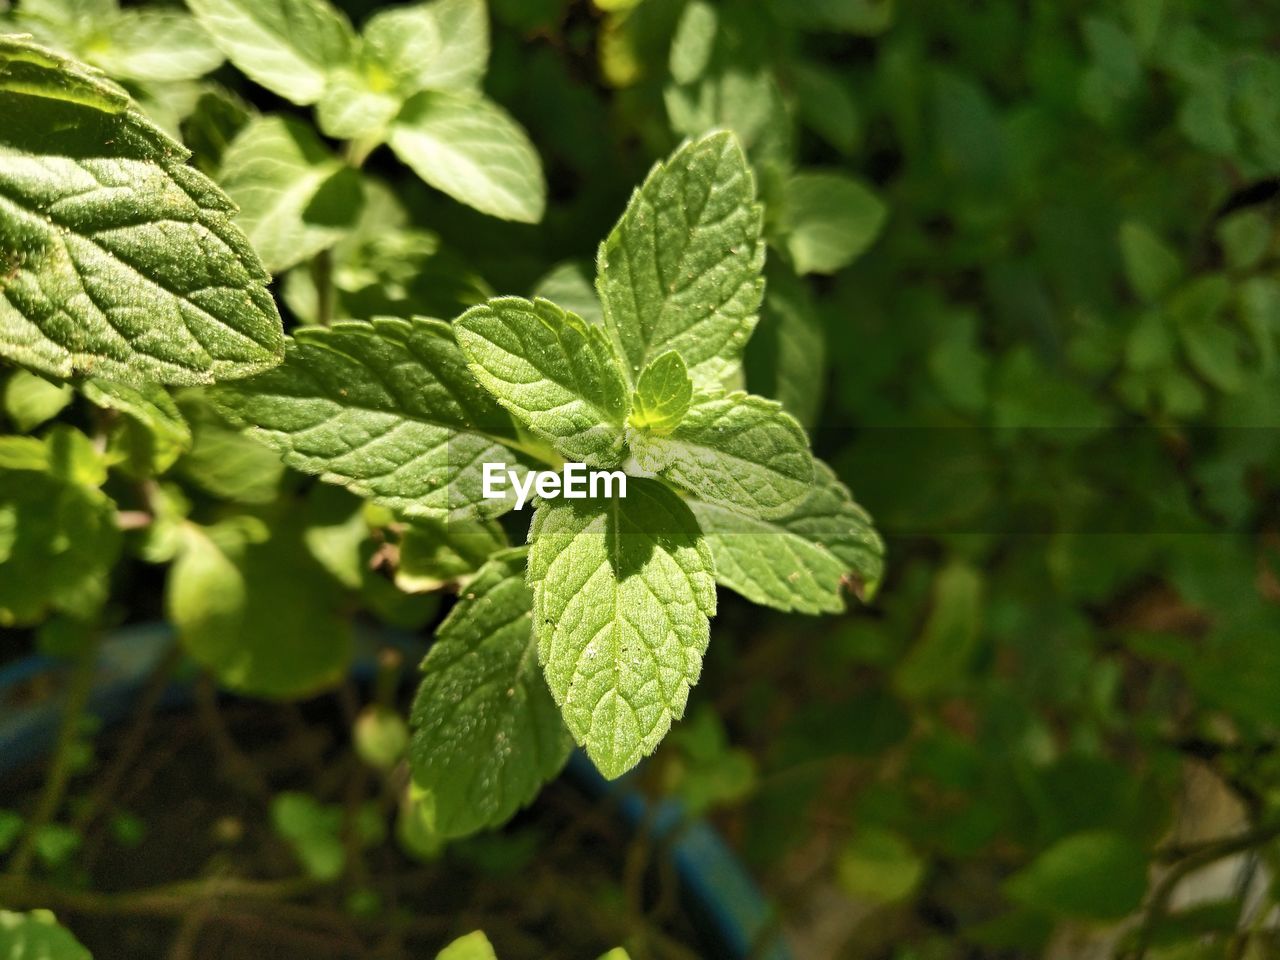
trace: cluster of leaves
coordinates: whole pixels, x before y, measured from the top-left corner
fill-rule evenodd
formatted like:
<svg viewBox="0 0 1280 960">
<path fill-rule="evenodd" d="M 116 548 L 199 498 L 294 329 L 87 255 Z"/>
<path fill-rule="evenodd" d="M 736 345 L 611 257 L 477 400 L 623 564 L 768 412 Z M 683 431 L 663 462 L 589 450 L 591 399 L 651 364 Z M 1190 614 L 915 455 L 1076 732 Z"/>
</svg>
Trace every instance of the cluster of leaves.
<svg viewBox="0 0 1280 960">
<path fill-rule="evenodd" d="M 0 438 L 5 560 L 18 574 L 0 586 L 0 621 L 38 628 L 41 646 L 91 650 L 103 624 L 131 615 L 132 596 L 110 590 L 140 562 L 169 565 L 164 605 L 188 652 L 231 690 L 275 697 L 305 696 L 345 676 L 353 651 L 352 615 L 360 611 L 411 629 L 431 623 L 444 587 L 463 594 L 437 629 L 412 717 L 413 743 L 385 716 L 363 730 L 366 756 L 385 769 L 409 753 L 415 820 L 435 842 L 503 823 L 561 769 L 575 740 L 610 778 L 652 752 L 684 709 L 707 648 L 718 583 L 781 611 L 841 612 L 847 589 L 869 598 L 881 579 L 883 542 L 833 471 L 813 458 L 804 429 L 780 402 L 744 391 L 743 352 L 757 323 L 765 284 L 765 209 L 756 200 L 756 177 L 732 132 L 698 136 L 653 168 L 602 245 L 594 293 L 575 266 L 554 270 L 538 287 L 579 312 L 545 298 L 488 297 L 450 323 L 432 318 L 410 288 L 398 316 L 333 320 L 347 306 L 338 272 L 362 272 L 385 291 L 434 239 L 403 223 L 393 192 L 360 168 L 382 142 L 426 183 L 488 215 L 535 222 L 546 205 L 540 163 L 521 130 L 479 90 L 489 52 L 488 14 L 479 0 L 440 0 L 373 13 L 358 37 L 343 14 L 322 2 L 192 2 L 193 17 L 166 9 L 153 32 L 143 11 L 20 4 L 16 24 L 109 70 L 118 58 L 155 63 L 149 73 L 120 71 L 140 99 L 89 67 L 18 34 L 0 39 L 0 105 L 13 120 L 0 135 L 0 350 L 22 366 L 5 380 L 5 412 L 20 433 Z M 539 501 L 523 547 L 498 520 L 514 503 L 482 497 L 482 463 L 511 462 L 521 471 L 576 462 L 629 474 L 628 495 Z M 315 106 L 319 133 L 297 115 L 261 116 L 229 92 L 197 81 L 224 56 L 249 79 L 300 106 Z M 195 84 L 178 130 L 202 152 L 194 158 L 143 113 L 148 81 Z M 330 878 L 343 862 L 334 836 L 298 848 L 313 874 Z M 291 804 L 280 823 L 306 839 L 331 816 Z M 285 337 L 268 271 L 287 272 L 280 287 L 293 330 Z M 345 141 L 339 156 L 319 136 Z M 307 482 L 304 473 L 354 494 Z"/>
<path fill-rule="evenodd" d="M 841 610 L 840 577 L 875 586 L 875 543 L 833 472 L 815 461 L 811 499 L 786 508 L 808 452 L 778 402 L 899 541 L 875 619 L 746 618 L 722 595 L 722 628 L 701 665 L 717 706 L 697 702 L 659 752 L 652 782 L 701 810 L 719 806 L 788 902 L 830 903 L 827 883 L 882 907 L 850 935 L 860 953 L 910 958 L 1080 950 L 1081 921 L 1112 950 L 1119 919 L 1142 907 L 1153 856 L 1195 781 L 1258 825 L 1262 854 L 1275 833 L 1280 682 L 1274 541 L 1280 266 L 1276 234 L 1280 84 L 1274 11 L 1249 1 L 1157 0 L 905 5 L 886 0 L 494 0 L 487 16 L 460 2 L 374 11 L 350 4 L 193 2 L 191 11 L 21 0 L 14 28 L 106 70 L 240 207 L 237 221 L 277 280 L 276 299 L 291 331 L 282 367 L 214 390 L 119 386 L 113 359 L 127 356 L 175 385 L 255 373 L 281 356 L 275 328 L 202 327 L 223 302 L 185 275 L 198 310 L 155 291 L 137 308 L 178 318 L 193 335 L 140 340 L 127 310 L 103 324 L 94 303 L 115 281 L 63 230 L 52 195 L 0 243 L 0 277 L 17 276 L 27 249 L 54 250 L 21 296 L 51 321 L 4 344 L 23 365 L 4 382 L 4 413 L 19 442 L 1 449 L 0 548 L 34 574 L 0 581 L 0 614 L 51 642 L 69 622 L 138 616 L 142 564 L 168 563 L 167 607 L 193 653 L 231 687 L 274 696 L 302 696 L 341 675 L 353 649 L 352 614 L 419 629 L 437 619 L 442 588 L 461 592 L 435 636 L 408 753 L 419 776 L 406 833 L 418 850 L 503 819 L 558 767 L 574 735 L 609 769 L 620 769 L 661 735 L 699 669 L 711 596 L 705 573 L 755 602 L 803 614 Z M 543 469 L 569 458 L 629 472 L 637 493 L 615 514 L 579 500 L 541 504 L 533 543 L 478 501 L 479 473 L 459 468 L 487 458 Z M 1272 891 L 1258 880 L 1248 896 L 1206 887 L 1197 908 L 1169 914 L 1159 897 L 1122 947 L 1175 958 L 1263 950 Z M 128 129 L 129 159 L 188 194 L 176 219 L 222 238 L 225 209 L 97 80 L 79 79 L 65 111 L 96 105 Z M 662 233 L 680 175 L 701 156 L 723 168 L 691 181 L 739 197 L 736 250 L 674 242 Z M 638 625 L 667 627 L 674 669 L 642 692 L 626 622 L 591 641 L 603 607 L 635 602 Z M 366 723 L 366 756 L 398 758 L 406 732 L 386 716 Z M 18 117 L 26 78 L 0 73 L 4 115 Z M 241 295 L 266 310 L 260 271 L 242 263 Z M 794 850 L 829 851 L 824 870 L 787 871 Z M 127 222 L 98 238 L 126 258 L 136 238 Z M 652 605 L 647 585 L 680 588 L 678 615 Z M 1200 835 L 1157 852 L 1228 853 Z M 609 540 L 638 511 L 653 536 Z M 751 173 L 721 139 L 700 139 L 713 127 L 733 130 Z M 526 167 L 524 138 L 493 102 L 517 117 L 542 160 Z M 489 727 L 452 708 L 470 690 Z M 585 261 L 605 234 L 595 286 Z M 65 265 L 84 262 L 85 289 L 70 283 Z M 626 654 L 600 670 L 601 643 Z M 686 137 L 695 144 L 645 176 Z"/>
</svg>

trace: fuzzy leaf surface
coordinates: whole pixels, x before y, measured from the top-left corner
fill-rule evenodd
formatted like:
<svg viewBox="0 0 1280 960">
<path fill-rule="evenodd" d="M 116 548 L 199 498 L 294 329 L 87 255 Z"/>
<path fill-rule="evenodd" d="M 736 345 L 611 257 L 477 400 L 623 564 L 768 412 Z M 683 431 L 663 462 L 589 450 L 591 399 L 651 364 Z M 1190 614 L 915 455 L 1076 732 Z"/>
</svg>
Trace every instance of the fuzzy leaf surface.
<svg viewBox="0 0 1280 960">
<path fill-rule="evenodd" d="M 250 434 L 278 451 L 288 465 L 413 516 L 442 518 L 453 515 L 503 512 L 511 503 L 482 499 L 481 463 L 516 460 L 495 438 L 514 437 L 514 424 L 471 375 L 449 325 L 436 319 L 343 321 L 326 328 L 301 328 L 288 347 L 285 363 L 264 375 L 217 391 L 215 401 L 226 414 L 250 427 Z"/>
<path fill-rule="evenodd" d="M 655 434 L 666 434 L 675 429 L 688 411 L 693 393 L 693 386 L 683 360 L 677 352 L 669 351 L 648 364 L 640 374 L 633 397 L 629 423 L 633 427 L 646 429 Z"/>
<path fill-rule="evenodd" d="M 266 285 L 269 278 L 242 233 L 230 221 L 235 207 L 211 181 L 185 164 L 188 152 L 135 111 L 121 90 L 86 69 L 17 38 L 0 40 L 0 222 L 0 354 L 28 367 L 62 378 L 91 373 L 126 382 L 204 383 L 248 375 L 277 363 L 283 347 L 282 323 Z"/>
<path fill-rule="evenodd" d="M 783 517 L 810 493 L 814 477 L 813 461 L 804 430 L 777 402 L 739 392 L 695 403 L 669 437 L 640 437 L 635 443 L 638 457 L 655 468 L 665 480 L 705 501 L 760 517 Z"/>
<path fill-rule="evenodd" d="M 619 777 L 657 747 L 673 721 L 682 715 L 690 688 L 698 679 L 716 603 L 712 556 L 687 505 L 659 481 L 631 477 L 626 498 L 544 501 L 538 506 L 531 529 L 528 577 L 534 593 L 534 619 L 539 655 L 550 689 L 571 733 L 607 778 Z"/>
<path fill-rule="evenodd" d="M 627 413 L 627 385 L 606 332 L 547 301 L 508 297 L 493 299 L 464 313 L 454 324 L 455 334 L 477 380 L 517 419 L 554 444 L 566 458 L 599 466 L 615 466 L 620 460 L 625 441 L 624 423 Z"/>
<path fill-rule="evenodd" d="M 813 614 L 842 612 L 845 608 L 844 591 L 846 587 L 865 599 L 873 594 L 883 574 L 884 545 L 867 513 L 858 505 L 830 468 L 818 461 L 815 488 L 793 513 L 780 519 L 766 520 L 750 517 L 726 507 L 692 499 L 690 504 L 714 556 L 717 581 L 756 603 L 787 612 Z"/>
<path fill-rule="evenodd" d="M 666 161 L 655 166 L 600 249 L 598 287 L 603 303 L 606 323 L 621 350 L 632 379 L 655 357 L 675 348 L 681 354 L 696 384 L 712 384 L 736 367 L 756 321 L 763 288 L 762 271 L 766 249 L 761 238 L 762 213 L 755 199 L 754 179 L 741 148 L 731 133 L 718 132 L 687 144 Z"/>
<path fill-rule="evenodd" d="M 421 666 L 424 676 L 412 713 L 414 732 L 411 753 L 415 782 L 433 794 L 436 832 L 447 839 L 502 824 L 535 797 L 540 787 L 560 771 L 573 744 L 540 670 L 532 628 L 532 594 L 525 580 L 525 549 L 497 553 L 482 569 L 440 627 L 435 642 Z"/>
</svg>

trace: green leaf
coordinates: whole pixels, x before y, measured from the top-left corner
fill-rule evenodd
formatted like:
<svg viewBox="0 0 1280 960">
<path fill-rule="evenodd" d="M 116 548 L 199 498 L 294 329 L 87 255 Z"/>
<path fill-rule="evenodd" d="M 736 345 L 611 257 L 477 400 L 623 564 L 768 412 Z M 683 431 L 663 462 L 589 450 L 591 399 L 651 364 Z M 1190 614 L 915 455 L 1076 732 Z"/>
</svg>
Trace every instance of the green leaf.
<svg viewBox="0 0 1280 960">
<path fill-rule="evenodd" d="M 354 67 L 337 69 L 330 77 L 324 93 L 316 106 L 316 122 L 322 132 L 337 139 L 366 141 L 369 145 L 380 144 L 385 138 L 391 123 L 403 105 L 403 98 L 386 87 L 386 79 L 376 75 L 373 68 L 362 63 Z"/>
<path fill-rule="evenodd" d="M 816 487 L 793 513 L 773 521 L 760 520 L 725 507 L 694 499 L 689 502 L 714 557 L 717 581 L 754 602 L 780 610 L 812 614 L 841 612 L 846 608 L 843 596 L 846 587 L 865 600 L 874 595 L 883 575 L 884 545 L 866 512 L 852 498 L 848 490 L 825 464 L 816 462 Z"/>
<path fill-rule="evenodd" d="M 802 62 L 791 65 L 791 77 L 794 87 L 796 106 L 804 123 L 835 148 L 846 154 L 852 153 L 860 138 L 860 120 L 857 106 L 851 92 L 852 85 L 842 76 L 821 66 Z"/>
<path fill-rule="evenodd" d="M 784 261 L 776 260 L 769 264 L 765 297 L 759 325 L 747 349 L 746 362 L 748 374 L 747 381 L 752 391 L 775 399 L 804 426 L 809 427 L 817 420 L 823 400 L 827 369 L 827 346 L 824 325 L 807 282 L 799 278 Z"/>
<path fill-rule="evenodd" d="M 276 500 L 286 469 L 276 454 L 238 429 L 234 429 L 225 418 L 217 413 L 204 395 L 189 392 L 179 397 L 179 406 L 193 433 L 192 449 L 180 459 L 176 469 L 180 475 L 200 489 L 221 499 L 248 504 L 263 504 Z"/>
<path fill-rule="evenodd" d="M 607 778 L 619 777 L 657 747 L 673 721 L 682 715 L 690 687 L 697 681 L 716 604 L 712 556 L 693 515 L 681 499 L 657 481 L 631 477 L 626 498 L 545 501 L 538 506 L 531 528 L 528 578 L 534 592 L 534 618 L 539 654 L 549 686 L 571 733 Z"/>
<path fill-rule="evenodd" d="M 0 577 L 0 626 L 34 625 L 51 612 L 63 612 L 82 620 L 93 616 L 107 597 L 107 576 L 120 550 L 115 505 L 97 488 L 105 479 L 105 465 L 87 437 L 63 425 L 50 431 L 42 441 L 27 437 L 0 437 L 0 564 L 6 575 Z"/>
<path fill-rule="evenodd" d="M 497 960 L 496 954 L 486 935 L 481 931 L 477 930 L 452 942 L 437 954 L 436 960 Z"/>
<path fill-rule="evenodd" d="M 375 62 L 392 77 L 398 89 L 407 95 L 424 90 L 478 90 L 490 55 L 488 17 L 483 0 L 433 0 L 428 2 L 380 10 L 370 18 L 364 29 L 365 44 Z"/>
<path fill-rule="evenodd" d="M 1119 240 L 1127 276 L 1131 287 L 1145 302 L 1153 302 L 1161 298 L 1181 277 L 1182 265 L 1175 253 L 1150 228 L 1139 222 L 1130 220 L 1121 225 Z"/>
<path fill-rule="evenodd" d="M 448 839 L 502 824 L 534 798 L 542 785 L 556 775 L 565 763 L 572 743 L 539 667 L 532 628 L 532 594 L 525 580 L 525 550 L 501 552 L 483 567 L 439 629 L 433 645 L 422 665 L 423 679 L 412 713 L 414 732 L 411 754 L 415 782 L 433 794 L 436 833 Z"/>
<path fill-rule="evenodd" d="M 700 398 L 668 437 L 632 436 L 632 447 L 641 466 L 659 472 L 664 479 L 706 502 L 735 509 L 755 517 L 784 517 L 813 490 L 814 464 L 803 428 L 775 402 L 740 392 L 714 398 Z"/>
<path fill-rule="evenodd" d="M 465 584 L 479 570 L 491 555 L 509 545 L 503 527 L 495 520 L 465 520 L 437 521 L 421 519 L 409 524 L 401 536 L 395 582 L 397 587 L 411 593 L 437 590 L 451 584 Z"/>
<path fill-rule="evenodd" d="M 290 118 L 276 116 L 253 119 L 227 148 L 223 158 L 218 182 L 240 209 L 235 223 L 244 231 L 267 269 L 278 273 L 332 246 L 354 227 L 360 212 L 362 189 L 360 175 L 333 156 L 306 123 Z"/>
<path fill-rule="evenodd" d="M 352 60 L 356 39 L 349 23 L 341 12 L 325 0 L 187 0 L 192 12 L 233 64 L 255 82 L 297 104 L 304 105 L 315 103 L 322 95 L 331 72 Z"/>
<path fill-rule="evenodd" d="M 583 264 L 577 261 L 566 261 L 554 267 L 538 281 L 533 290 L 534 297 L 549 300 L 568 312 L 572 312 L 593 325 L 603 325 L 603 314 L 599 298 Z"/>
<path fill-rule="evenodd" d="M 410 98 L 394 121 L 387 141 L 396 154 L 427 183 L 463 203 L 494 217 L 533 224 L 542 219 L 546 201 L 546 187 L 538 154 L 519 125 L 499 106 L 476 94 L 426 90 Z"/>
<path fill-rule="evenodd" d="M 778 230 L 798 274 L 835 272 L 852 262 L 868 248 L 878 235 L 886 219 L 886 206 L 875 194 L 859 182 L 842 174 L 828 173 L 800 173 L 787 180 L 782 203 L 782 220 Z"/>
<path fill-rule="evenodd" d="M 312 796 L 299 792 L 285 791 L 272 798 L 271 819 L 275 832 L 285 839 L 310 877 L 322 881 L 336 880 L 341 874 L 347 861 L 342 835 L 344 812 L 341 807 L 322 804 Z"/>
<path fill-rule="evenodd" d="M 78 65 L 12 37 L 0 42 L 0 175 L 0 353 L 41 372 L 65 378 L 88 372 L 127 382 L 203 383 L 247 375 L 277 363 L 282 347 L 281 321 L 266 287 L 268 278 L 240 231 L 229 222 L 234 206 L 208 179 L 182 163 L 188 153 L 132 109 L 120 91 Z"/>
<path fill-rule="evenodd" d="M 0 910 L 0 956 L 8 960 L 92 960 L 90 953 L 69 931 L 59 925 L 51 911 L 37 910 L 27 913 L 17 913 Z"/>
<path fill-rule="evenodd" d="M 632 400 L 628 422 L 631 427 L 646 430 L 657 436 L 669 434 L 678 426 L 688 411 L 693 394 L 693 386 L 682 358 L 674 351 L 669 351 L 649 363 L 640 374 Z"/>
<path fill-rule="evenodd" d="M 614 466 L 620 461 L 625 443 L 624 423 L 628 406 L 627 386 L 617 358 L 604 330 L 560 309 L 550 301 L 506 297 L 493 299 L 464 313 L 454 324 L 456 338 L 474 376 L 515 418 L 552 443 L 567 459 L 604 467 Z"/>
<path fill-rule="evenodd" d="M 305 697 L 331 685 L 345 675 L 353 652 L 351 629 L 341 615 L 342 594 L 304 548 L 301 525 L 289 517 L 262 540 L 258 526 L 229 520 L 207 529 L 188 523 L 183 530 L 184 547 L 170 569 L 165 606 L 187 651 L 198 662 L 214 672 L 224 687 L 252 695 L 285 698 Z"/>
<path fill-rule="evenodd" d="M 1257 266 L 1273 244 L 1274 231 L 1269 217 L 1259 210 L 1248 208 L 1231 213 L 1217 225 L 1215 231 L 1222 246 L 1228 263 L 1233 269 L 1244 270 Z"/>
<path fill-rule="evenodd" d="M 905 899 L 915 890 L 924 874 L 925 864 L 906 841 L 894 832 L 873 826 L 859 830 L 850 840 L 841 852 L 837 863 L 837 875 L 841 888 L 853 897 L 868 898 L 879 903 L 889 903 Z"/>
<path fill-rule="evenodd" d="M 19 432 L 26 433 L 55 416 L 70 403 L 74 393 L 68 385 L 52 383 L 44 378 L 23 370 L 16 370 L 4 385 L 3 400 L 4 412 Z"/>
<path fill-rule="evenodd" d="M 157 472 L 162 472 L 174 463 L 180 455 L 190 449 L 192 444 L 191 430 L 171 396 L 162 386 L 155 384 L 136 387 L 96 378 L 81 383 L 81 391 L 97 407 L 123 412 L 141 427 L 150 438 L 147 458 Z"/>
<path fill-rule="evenodd" d="M 85 57 L 116 79 L 161 83 L 198 79 L 223 64 L 223 55 L 196 20 L 184 12 L 158 8 L 125 9 L 111 17 L 104 42 L 92 46 Z"/>
<path fill-rule="evenodd" d="M 705 0 L 694 0 L 683 9 L 672 43 L 669 60 L 670 73 L 674 81 L 681 84 L 694 83 L 709 66 L 714 48 L 718 25 L 717 7 Z"/>
<path fill-rule="evenodd" d="M 984 602 L 984 581 L 980 572 L 963 561 L 954 561 L 938 572 L 935 580 L 931 611 L 918 641 L 900 663 L 894 677 L 897 688 L 909 699 L 920 700 L 954 691 L 964 686 L 979 642 Z"/>
<path fill-rule="evenodd" d="M 600 248 L 598 287 L 604 306 L 605 321 L 634 379 L 653 358 L 674 349 L 681 354 L 696 384 L 713 384 L 735 369 L 755 323 L 763 289 L 761 274 L 766 249 L 761 238 L 761 210 L 755 201 L 754 179 L 738 143 L 731 133 L 718 132 L 685 145 L 666 162 L 656 165 L 629 203 L 624 215 Z"/>
<path fill-rule="evenodd" d="M 1011 898 L 1027 906 L 1063 916 L 1114 921 L 1125 916 L 1140 906 L 1146 891 L 1147 857 L 1142 848 L 1122 834 L 1106 831 L 1088 831 L 1074 834 L 1056 843 L 1008 881 L 1006 888 Z"/>
<path fill-rule="evenodd" d="M 519 459 L 500 444 L 516 435 L 510 418 L 472 377 L 448 323 L 420 318 L 413 320 L 342 321 L 329 328 L 301 328 L 288 346 L 283 365 L 244 383 L 222 385 L 214 394 L 215 403 L 228 415 L 250 427 L 250 434 L 277 451 L 288 465 L 371 498 L 409 516 L 439 518 L 479 513 L 494 515 L 512 507 L 512 501 L 484 501 L 480 463 L 513 462 Z"/>
</svg>

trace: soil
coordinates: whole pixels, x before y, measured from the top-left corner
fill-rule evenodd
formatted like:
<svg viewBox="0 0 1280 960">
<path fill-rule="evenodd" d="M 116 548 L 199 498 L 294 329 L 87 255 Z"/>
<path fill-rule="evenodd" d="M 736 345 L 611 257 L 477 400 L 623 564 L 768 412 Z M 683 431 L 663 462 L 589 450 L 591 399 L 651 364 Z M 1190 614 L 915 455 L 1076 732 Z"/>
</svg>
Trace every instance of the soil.
<svg viewBox="0 0 1280 960">
<path fill-rule="evenodd" d="M 201 706 L 129 722 L 97 736 L 94 763 L 75 779 L 63 823 L 96 806 L 104 812 L 84 825 L 81 851 L 67 868 L 41 879 L 78 892 L 55 910 L 98 960 L 287 960 L 429 958 L 452 938 L 483 928 L 503 960 L 597 957 L 614 946 L 627 945 L 636 960 L 714 956 L 714 946 L 701 942 L 681 903 L 678 878 L 663 850 L 628 832 L 609 803 L 592 799 L 565 777 L 549 785 L 534 804 L 501 830 L 450 845 L 432 862 L 408 858 L 394 837 L 397 786 L 407 774 L 383 776 L 363 766 L 349 747 L 348 726 L 360 692 L 351 687 L 300 706 L 197 697 Z M 269 811 L 273 794 L 294 789 L 352 811 L 369 800 L 381 804 L 389 839 L 349 860 L 342 880 L 299 892 L 295 881 L 303 874 L 291 849 L 273 830 Z M 0 808 L 29 810 L 43 771 L 39 767 L 4 779 Z M 279 895 L 238 896 L 231 888 L 240 881 L 281 886 Z M 193 882 L 178 898 L 138 901 L 136 894 Z M 144 825 L 140 841 L 119 835 L 121 813 Z M 136 896 L 116 910 L 110 894 Z M 110 797 L 102 797 L 103 784 L 115 782 Z"/>
</svg>

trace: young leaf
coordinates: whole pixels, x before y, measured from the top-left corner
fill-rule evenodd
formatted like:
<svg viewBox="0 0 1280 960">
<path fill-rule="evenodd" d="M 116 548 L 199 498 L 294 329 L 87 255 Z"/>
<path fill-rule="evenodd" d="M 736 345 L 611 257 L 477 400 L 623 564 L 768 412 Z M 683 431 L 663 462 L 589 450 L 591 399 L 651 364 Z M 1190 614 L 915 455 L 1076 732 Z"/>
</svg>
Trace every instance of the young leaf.
<svg viewBox="0 0 1280 960">
<path fill-rule="evenodd" d="M 476 94 L 426 90 L 410 98 L 394 121 L 387 141 L 396 154 L 427 183 L 483 213 L 513 221 L 535 223 L 542 219 L 546 200 L 546 187 L 538 155 L 522 129 L 496 104 Z"/>
<path fill-rule="evenodd" d="M 481 462 L 511 462 L 517 458 L 498 442 L 516 435 L 510 418 L 471 376 L 448 323 L 420 318 L 413 320 L 344 321 L 327 328 L 298 329 L 281 367 L 241 384 L 223 385 L 213 396 L 218 406 L 233 418 L 250 426 L 252 435 L 280 453 L 287 464 L 413 516 L 437 517 L 478 512 L 497 514 L 512 504 L 483 500 Z"/>
<path fill-rule="evenodd" d="M 655 748 L 674 720 L 682 715 L 690 687 L 697 681 L 716 604 L 712 556 L 687 505 L 659 481 L 631 478 L 626 499 L 547 500 L 538 506 L 530 532 L 528 578 L 534 592 L 534 625 L 545 676 L 570 731 L 606 777 L 619 777 Z"/>
<path fill-rule="evenodd" d="M 627 387 L 613 348 L 603 330 L 545 300 L 529 301 L 513 297 L 495 298 L 464 313 L 454 324 L 455 335 L 476 379 L 507 409 L 536 433 L 552 442 L 567 459 L 604 467 L 617 465 L 625 444 L 624 422 L 627 412 Z"/>
<path fill-rule="evenodd" d="M 352 60 L 355 36 L 345 16 L 326 0 L 187 0 L 191 10 L 233 64 L 257 83 L 299 105 L 314 104 L 323 94 L 330 73 Z"/>
<path fill-rule="evenodd" d="M 848 490 L 825 464 L 817 463 L 815 488 L 793 513 L 771 522 L 753 518 L 725 507 L 692 499 L 689 504 L 713 553 L 717 581 L 756 603 L 784 611 L 811 614 L 842 612 L 845 608 L 843 593 L 846 586 L 861 598 L 868 599 L 875 593 L 883 573 L 884 545 L 866 512 L 852 500 Z"/>
<path fill-rule="evenodd" d="M 798 274 L 833 273 L 850 263 L 867 249 L 879 233 L 886 217 L 886 208 L 879 198 L 859 182 L 841 174 L 821 173 L 803 173 L 793 177 L 787 182 L 784 195 L 782 224 L 779 229 Z"/>
<path fill-rule="evenodd" d="M 633 447 L 642 464 L 658 470 L 662 478 L 707 502 L 766 518 L 784 517 L 811 491 L 815 471 L 806 436 L 800 425 L 775 402 L 739 392 L 695 403 L 668 438 L 634 437 Z"/>
<path fill-rule="evenodd" d="M 487 65 L 489 54 L 489 27 L 484 0 L 431 0 L 431 2 L 389 8 L 374 13 L 363 30 L 366 46 L 374 59 L 391 77 L 405 95 L 425 90 L 478 90 Z"/>
<path fill-rule="evenodd" d="M 496 953 L 486 935 L 481 931 L 477 930 L 453 941 L 437 954 L 436 960 L 498 960 Z"/>
<path fill-rule="evenodd" d="M 501 824 L 533 799 L 542 785 L 560 771 L 572 745 L 538 665 L 532 629 L 532 594 L 525 581 L 525 549 L 497 553 L 481 570 L 437 632 L 436 640 L 422 664 L 423 678 L 412 713 L 413 736 L 411 755 L 415 783 L 433 794 L 436 832 L 444 838 L 463 836 Z"/>
<path fill-rule="evenodd" d="M 682 358 L 674 351 L 669 351 L 649 363 L 640 374 L 633 397 L 628 422 L 634 428 L 647 430 L 654 435 L 665 435 L 675 429 L 688 411 L 693 393 L 693 386 Z"/>
<path fill-rule="evenodd" d="M 402 107 L 403 99 L 392 89 L 385 89 L 386 81 L 363 63 L 352 67 L 340 68 L 331 74 L 323 95 L 316 105 L 316 122 L 322 132 L 335 139 L 362 140 L 375 145 L 383 141 L 392 121 Z"/>
<path fill-rule="evenodd" d="M 261 117 L 250 122 L 226 149 L 218 182 L 240 209 L 236 220 L 269 270 L 278 273 L 333 245 L 353 227 L 360 212 L 362 189 L 360 175 L 333 156 L 307 124 L 287 117 Z"/>
<path fill-rule="evenodd" d="M 674 348 L 682 355 L 696 384 L 710 385 L 735 368 L 756 321 L 763 288 L 761 273 L 766 249 L 760 235 L 762 214 L 755 200 L 754 179 L 738 143 L 731 133 L 717 132 L 685 145 L 667 161 L 657 165 L 633 195 L 621 219 L 600 248 L 598 285 L 608 328 L 618 344 L 632 379 L 654 358 Z"/>
<path fill-rule="evenodd" d="M 268 278 L 243 235 L 229 222 L 234 206 L 208 179 L 183 164 L 188 152 L 133 110 L 123 92 L 86 69 L 18 38 L 0 38 L 0 223 L 0 353 L 33 369 L 61 377 L 92 373 L 127 382 L 207 383 L 217 379 L 244 376 L 276 364 L 284 346 L 281 321 L 266 287 Z"/>
<path fill-rule="evenodd" d="M 0 956 L 10 960 L 92 960 L 90 953 L 71 933 L 58 924 L 53 914 L 46 910 L 37 910 L 27 913 L 18 913 L 0 910 Z"/>
</svg>

